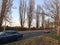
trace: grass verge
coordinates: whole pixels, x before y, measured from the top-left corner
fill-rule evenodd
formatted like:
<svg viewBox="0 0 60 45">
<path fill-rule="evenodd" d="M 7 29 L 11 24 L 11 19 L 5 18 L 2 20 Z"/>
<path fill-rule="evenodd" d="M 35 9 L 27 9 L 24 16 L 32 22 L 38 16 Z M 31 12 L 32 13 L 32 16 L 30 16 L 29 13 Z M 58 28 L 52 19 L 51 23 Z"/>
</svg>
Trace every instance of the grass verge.
<svg viewBox="0 0 60 45">
<path fill-rule="evenodd" d="M 58 44 L 60 45 L 60 36 L 57 36 L 56 32 L 51 32 L 53 33 L 46 34 L 45 36 L 51 37 L 57 40 L 58 40 Z"/>
<path fill-rule="evenodd" d="M 7 45 L 58 45 L 58 41 L 53 38 L 46 36 L 39 36 L 37 37 L 36 37 L 28 39 L 23 40 L 16 42 L 9 44 Z"/>
</svg>

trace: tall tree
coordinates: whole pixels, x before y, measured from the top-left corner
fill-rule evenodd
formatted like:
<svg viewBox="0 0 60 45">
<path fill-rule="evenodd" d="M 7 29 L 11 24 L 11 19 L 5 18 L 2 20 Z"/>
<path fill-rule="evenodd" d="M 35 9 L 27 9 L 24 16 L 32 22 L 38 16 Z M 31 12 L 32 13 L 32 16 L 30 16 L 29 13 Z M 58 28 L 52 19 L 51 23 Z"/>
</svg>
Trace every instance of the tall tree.
<svg viewBox="0 0 60 45">
<path fill-rule="evenodd" d="M 27 1 L 23 0 L 23 16 L 24 14 L 23 19 L 23 26 L 25 24 L 26 12 L 26 2 Z"/>
<path fill-rule="evenodd" d="M 44 4 L 46 6 L 44 8 L 48 11 L 47 14 L 48 15 L 52 17 L 53 17 L 53 18 L 55 21 L 55 28 L 57 31 L 57 35 L 59 35 L 59 26 L 60 28 L 59 23 L 59 18 L 60 12 L 59 14 L 60 7 L 59 3 L 60 5 L 60 0 L 47 0 L 49 1 L 46 0 Z"/>
<path fill-rule="evenodd" d="M 11 16 L 10 18 L 11 12 L 12 0 L 2 0 L 2 7 L 0 17 L 0 29 L 1 27 L 2 28 L 2 24 L 3 24 L 5 20 L 5 24 L 6 26 L 6 21 L 9 22 L 10 22 Z M 4 29 L 5 31 L 5 26 Z M 2 29 L 1 29 L 1 30 L 2 30 Z"/>
<path fill-rule="evenodd" d="M 22 5 L 22 0 L 20 0 L 20 7 L 19 7 L 20 19 L 19 18 L 21 26 L 22 27 L 23 27 L 22 18 L 23 14 Z"/>
<path fill-rule="evenodd" d="M 2 25 L 5 12 L 6 8 L 6 6 L 7 0 L 2 0 L 2 7 L 0 17 L 0 32 L 2 29 Z"/>
<path fill-rule="evenodd" d="M 22 29 L 24 27 L 25 19 L 26 8 L 26 4 L 25 0 L 20 0 L 20 4 L 19 9 L 20 17 L 19 18 Z"/>
<path fill-rule="evenodd" d="M 40 13 L 41 8 L 40 5 L 37 5 L 36 16 L 36 27 L 38 30 L 39 26 L 39 25 Z"/>
<path fill-rule="evenodd" d="M 42 28 L 45 29 L 45 13 L 43 9 L 40 10 L 42 10 L 41 14 L 42 18 Z"/>
<path fill-rule="evenodd" d="M 32 18 L 34 14 L 34 0 L 29 0 L 29 4 L 28 15 L 28 24 L 29 30 L 31 27 L 31 25 L 33 18 Z"/>
<path fill-rule="evenodd" d="M 59 26 L 60 28 L 59 23 L 59 4 L 60 4 L 58 0 L 56 0 L 56 11 L 55 22 L 56 24 L 54 25 L 58 26 L 56 28 L 58 37 L 59 35 L 59 29 L 60 31 Z"/>
<path fill-rule="evenodd" d="M 11 24 L 11 9 L 13 0 L 7 0 L 6 8 L 4 16 L 4 19 L 3 19 L 5 23 L 4 30 L 5 32 L 6 22 L 10 22 L 8 23 Z"/>
</svg>

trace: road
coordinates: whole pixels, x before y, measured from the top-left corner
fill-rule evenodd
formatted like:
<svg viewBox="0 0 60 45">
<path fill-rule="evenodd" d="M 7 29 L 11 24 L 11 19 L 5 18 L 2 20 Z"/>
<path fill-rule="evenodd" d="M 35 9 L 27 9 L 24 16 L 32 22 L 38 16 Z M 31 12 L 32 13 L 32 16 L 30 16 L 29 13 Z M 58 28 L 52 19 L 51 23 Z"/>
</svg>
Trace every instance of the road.
<svg viewBox="0 0 60 45">
<path fill-rule="evenodd" d="M 34 37 L 39 36 L 46 34 L 47 33 L 42 32 L 44 31 L 38 30 L 36 31 L 32 31 L 24 32 L 20 32 L 23 33 L 23 40 L 26 39 Z M 51 32 L 56 32 L 56 30 L 51 30 Z"/>
<path fill-rule="evenodd" d="M 44 34 L 43 31 L 39 31 L 35 32 L 37 31 L 32 32 L 34 31 L 31 32 L 23 33 L 23 39 L 26 39 L 34 37 L 39 36 Z"/>
<path fill-rule="evenodd" d="M 26 32 L 20 32 L 23 33 L 23 39 L 21 40 L 27 39 L 38 36 L 40 36 L 46 34 L 42 31 L 30 31 Z M 4 44 L 7 45 L 9 44 Z M 13 42 L 12 41 L 12 43 L 13 43 Z"/>
</svg>

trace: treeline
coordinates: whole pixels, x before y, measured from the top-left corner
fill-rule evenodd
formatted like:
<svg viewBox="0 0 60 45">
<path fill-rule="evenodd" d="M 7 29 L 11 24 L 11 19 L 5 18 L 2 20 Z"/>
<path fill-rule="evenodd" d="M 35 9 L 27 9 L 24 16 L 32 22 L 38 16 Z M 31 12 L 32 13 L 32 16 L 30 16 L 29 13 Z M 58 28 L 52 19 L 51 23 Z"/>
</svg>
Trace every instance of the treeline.
<svg viewBox="0 0 60 45">
<path fill-rule="evenodd" d="M 49 19 L 47 20 L 48 24 L 48 26 L 50 26 L 49 23 L 50 25 L 50 21 L 51 20 L 54 19 L 52 20 L 54 21 L 52 21 L 54 25 L 54 27 L 57 31 L 57 35 L 59 35 L 60 26 L 59 22 L 60 24 L 60 12 L 59 14 L 60 10 L 60 0 L 44 0 L 44 1 L 43 5 L 37 4 L 36 9 L 35 6 L 35 0 L 29 0 L 27 1 L 29 2 L 27 6 L 26 0 L 18 0 L 20 1 L 19 10 L 19 19 L 21 27 L 21 28 L 25 28 L 24 27 L 27 21 L 27 25 L 30 31 L 31 27 L 32 26 L 35 24 L 32 24 L 33 20 L 37 21 L 36 22 L 36 26 L 35 26 L 38 30 L 40 27 L 40 18 L 42 21 L 42 28 L 45 29 L 46 27 L 46 19 L 45 21 L 46 16 L 50 17 L 50 19 L 49 21 Z M 2 29 L 1 30 L 2 26 L 3 22 L 4 24 L 4 21 L 6 26 L 6 22 L 12 23 L 11 22 L 12 17 L 11 19 L 11 12 L 13 11 L 11 11 L 13 3 L 14 0 L 2 0 L 1 10 L 0 15 L 0 32 Z M 5 30 L 5 25 L 4 27 L 4 32 Z M 14 4 L 15 4 L 15 3 L 14 2 Z"/>
<path fill-rule="evenodd" d="M 6 26 L 5 30 L 11 30 L 22 31 L 28 31 L 29 29 L 29 28 L 23 27 L 25 28 L 17 27 L 12 27 Z M 33 28 L 30 28 L 30 31 L 39 30 L 44 30 L 42 27 L 41 27 L 37 29 L 36 27 L 31 27 Z M 54 28 L 45 28 L 45 30 L 51 30 Z M 2 31 L 4 28 L 5 27 L 2 27 Z"/>
</svg>

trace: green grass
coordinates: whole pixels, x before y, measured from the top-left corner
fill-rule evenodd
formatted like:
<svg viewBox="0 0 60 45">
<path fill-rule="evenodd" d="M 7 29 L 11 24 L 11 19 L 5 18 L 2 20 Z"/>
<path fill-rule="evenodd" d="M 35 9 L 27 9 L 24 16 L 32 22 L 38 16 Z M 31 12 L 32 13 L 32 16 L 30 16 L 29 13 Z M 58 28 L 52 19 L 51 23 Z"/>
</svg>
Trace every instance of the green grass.
<svg viewBox="0 0 60 45">
<path fill-rule="evenodd" d="M 51 37 L 57 40 L 58 40 L 59 44 L 60 45 L 60 36 L 57 36 L 56 32 L 51 32 L 53 33 L 46 34 L 45 36 Z"/>
</svg>

